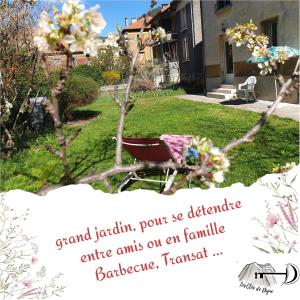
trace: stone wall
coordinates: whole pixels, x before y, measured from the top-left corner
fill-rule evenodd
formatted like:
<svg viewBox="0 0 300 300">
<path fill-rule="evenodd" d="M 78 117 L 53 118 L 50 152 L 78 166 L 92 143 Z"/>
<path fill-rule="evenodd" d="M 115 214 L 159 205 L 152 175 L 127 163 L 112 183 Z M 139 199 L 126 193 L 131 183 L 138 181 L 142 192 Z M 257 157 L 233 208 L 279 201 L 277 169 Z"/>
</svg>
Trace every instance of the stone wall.
<svg viewBox="0 0 300 300">
<path fill-rule="evenodd" d="M 50 122 L 50 117 L 48 113 L 46 112 L 45 108 L 45 104 L 48 98 L 44 97 L 37 97 L 35 98 L 30 98 L 30 124 L 33 130 L 38 130 L 38 131 L 42 130 L 48 126 L 51 121 Z"/>
</svg>

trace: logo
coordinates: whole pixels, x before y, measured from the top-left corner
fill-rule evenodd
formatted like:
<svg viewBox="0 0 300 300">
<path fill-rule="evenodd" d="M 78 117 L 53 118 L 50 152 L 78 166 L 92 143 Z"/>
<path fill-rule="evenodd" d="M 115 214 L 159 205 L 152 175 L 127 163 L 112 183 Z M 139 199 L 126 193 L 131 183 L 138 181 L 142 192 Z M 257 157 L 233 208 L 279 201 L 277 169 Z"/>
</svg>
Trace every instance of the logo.
<svg viewBox="0 0 300 300">
<path fill-rule="evenodd" d="M 254 262 L 244 266 L 238 277 L 240 282 L 240 287 L 246 288 L 246 289 L 259 291 L 266 294 L 273 293 L 273 290 L 268 288 L 278 284 L 285 285 L 290 285 L 295 283 L 299 280 L 300 274 L 299 268 L 294 264 L 290 263 L 286 264 L 285 269 L 282 270 L 282 272 L 277 272 L 272 265 L 268 263 L 264 264 L 259 264 Z"/>
</svg>

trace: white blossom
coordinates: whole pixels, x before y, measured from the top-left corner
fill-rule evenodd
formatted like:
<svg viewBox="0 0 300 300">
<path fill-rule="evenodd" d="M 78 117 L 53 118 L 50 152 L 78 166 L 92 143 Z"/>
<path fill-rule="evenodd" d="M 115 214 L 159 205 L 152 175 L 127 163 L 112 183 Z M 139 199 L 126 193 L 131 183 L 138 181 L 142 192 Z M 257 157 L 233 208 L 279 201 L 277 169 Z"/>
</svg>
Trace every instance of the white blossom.
<svg viewBox="0 0 300 300">
<path fill-rule="evenodd" d="M 98 52 L 98 41 L 92 38 L 88 38 L 90 39 L 86 39 L 83 46 L 84 50 L 84 53 L 90 56 L 97 56 Z"/>
<path fill-rule="evenodd" d="M 158 33 L 161 40 L 164 40 L 166 37 L 166 33 L 164 28 L 160 27 L 157 28 L 157 33 Z"/>
<path fill-rule="evenodd" d="M 71 52 L 82 50 L 86 54 L 93 56 L 97 55 L 99 46 L 101 45 L 99 35 L 106 25 L 105 21 L 101 14 L 98 12 L 99 4 L 89 9 L 84 9 L 84 5 L 78 0 L 64 0 L 61 13 L 54 6 L 54 15 L 52 19 L 47 12 L 42 12 L 40 17 L 39 26 L 35 34 L 34 41 L 40 51 L 45 52 L 59 48 L 61 50 L 62 47 Z"/>
<path fill-rule="evenodd" d="M 39 25 L 40 29 L 41 27 L 45 33 L 49 33 L 54 29 L 54 25 L 52 23 L 51 19 L 49 15 L 46 11 L 43 11 L 40 16 Z"/>
<path fill-rule="evenodd" d="M 1 107 L 0 112 L 0 116 L 2 120 L 6 122 L 9 118 L 11 113 L 11 108 L 13 107 L 12 103 L 6 100 L 4 100 L 4 105 L 1 104 L 0 107 Z"/>
<path fill-rule="evenodd" d="M 164 28 L 160 27 L 157 27 L 159 28 L 153 30 L 152 33 L 152 34 L 154 38 L 155 39 L 162 42 L 166 39 L 167 35 Z"/>
<path fill-rule="evenodd" d="M 92 32 L 99 34 L 100 34 L 103 29 L 105 28 L 106 24 L 105 20 L 104 19 L 100 13 L 99 14 L 98 10 L 100 6 L 98 5 L 97 5 L 85 11 L 84 15 L 85 19 L 89 20 L 90 24 L 90 28 Z"/>
<path fill-rule="evenodd" d="M 72 14 L 75 11 L 80 11 L 84 10 L 85 6 L 82 4 L 80 4 L 80 0 L 68 0 L 67 2 L 66 0 L 62 7 L 62 12 L 63 14 L 68 16 Z"/>
<path fill-rule="evenodd" d="M 212 147 L 210 150 L 210 154 L 215 155 L 221 155 L 222 153 L 220 149 L 221 148 L 216 147 Z"/>
<path fill-rule="evenodd" d="M 214 182 L 219 183 L 225 182 L 224 181 L 224 172 L 222 171 L 218 171 L 213 173 L 213 178 Z"/>
<path fill-rule="evenodd" d="M 104 44 L 106 46 L 114 47 L 118 47 L 118 42 L 117 44 L 118 37 L 117 35 L 112 33 L 108 33 L 108 37 L 105 39 Z"/>
<path fill-rule="evenodd" d="M 34 36 L 33 41 L 34 39 L 34 42 L 40 51 L 45 52 L 49 51 L 49 46 L 48 42 L 46 38 L 42 36 Z"/>
</svg>

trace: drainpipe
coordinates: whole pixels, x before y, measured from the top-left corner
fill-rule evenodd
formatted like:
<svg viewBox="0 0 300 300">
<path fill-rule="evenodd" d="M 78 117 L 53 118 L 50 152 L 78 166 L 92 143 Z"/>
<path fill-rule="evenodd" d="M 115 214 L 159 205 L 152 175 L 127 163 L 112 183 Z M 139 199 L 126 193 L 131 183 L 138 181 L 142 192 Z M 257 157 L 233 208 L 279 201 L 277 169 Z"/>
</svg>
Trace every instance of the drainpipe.
<svg viewBox="0 0 300 300">
<path fill-rule="evenodd" d="M 201 23 L 202 41 L 202 47 L 201 51 L 202 57 L 202 69 L 203 75 L 202 73 L 203 79 L 203 91 L 206 96 L 206 84 L 205 67 L 205 58 L 204 49 L 205 42 L 203 24 L 203 13 L 202 4 L 202 0 L 200 2 L 200 9 Z"/>
<path fill-rule="evenodd" d="M 195 45 L 195 39 L 194 24 L 194 20 L 193 5 L 193 0 L 189 0 L 190 4 L 191 20 L 192 30 L 192 34 L 193 48 Z"/>
<path fill-rule="evenodd" d="M 194 20 L 193 5 L 193 0 L 188 1 L 190 2 L 190 8 L 191 18 L 192 34 L 192 40 L 193 52 L 193 56 L 194 58 L 195 50 L 194 52 L 195 44 L 195 39 L 194 24 Z M 192 81 L 196 79 L 194 78 L 192 78 Z M 193 69 L 195 70 L 194 67 Z"/>
</svg>

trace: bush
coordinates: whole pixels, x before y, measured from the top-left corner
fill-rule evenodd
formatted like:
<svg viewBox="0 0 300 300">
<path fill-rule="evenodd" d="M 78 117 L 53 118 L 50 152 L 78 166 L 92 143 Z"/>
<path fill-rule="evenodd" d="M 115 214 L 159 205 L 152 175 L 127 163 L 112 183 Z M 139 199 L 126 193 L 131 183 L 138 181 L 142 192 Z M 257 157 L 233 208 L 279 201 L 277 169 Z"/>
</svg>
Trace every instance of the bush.
<svg viewBox="0 0 300 300">
<path fill-rule="evenodd" d="M 155 86 L 153 81 L 146 79 L 134 78 L 132 85 L 132 90 L 133 92 L 148 91 L 153 91 L 155 90 Z"/>
<path fill-rule="evenodd" d="M 131 60 L 126 56 L 116 56 L 116 49 L 113 47 L 108 46 L 108 48 L 104 51 L 100 51 L 98 56 L 90 58 L 91 67 L 92 66 L 98 68 L 101 72 L 110 71 L 118 71 L 123 79 L 128 78 L 129 74 L 128 75 L 128 71 L 130 67 Z"/>
<path fill-rule="evenodd" d="M 104 83 L 103 80 L 101 73 L 101 71 L 99 67 L 91 65 L 78 65 L 72 70 L 71 74 L 74 75 L 84 76 L 92 79 L 96 82 L 102 85 Z"/>
<path fill-rule="evenodd" d="M 104 79 L 107 84 L 116 84 L 119 80 L 120 82 L 121 75 L 119 71 L 113 70 L 111 71 L 104 71 L 102 74 L 103 79 Z"/>
<path fill-rule="evenodd" d="M 71 74 L 67 81 L 65 89 L 59 97 L 60 113 L 68 120 L 72 119 L 72 111 L 74 108 L 89 104 L 93 102 L 96 98 L 98 94 L 99 88 L 98 83 L 94 80 L 85 76 Z"/>
</svg>

